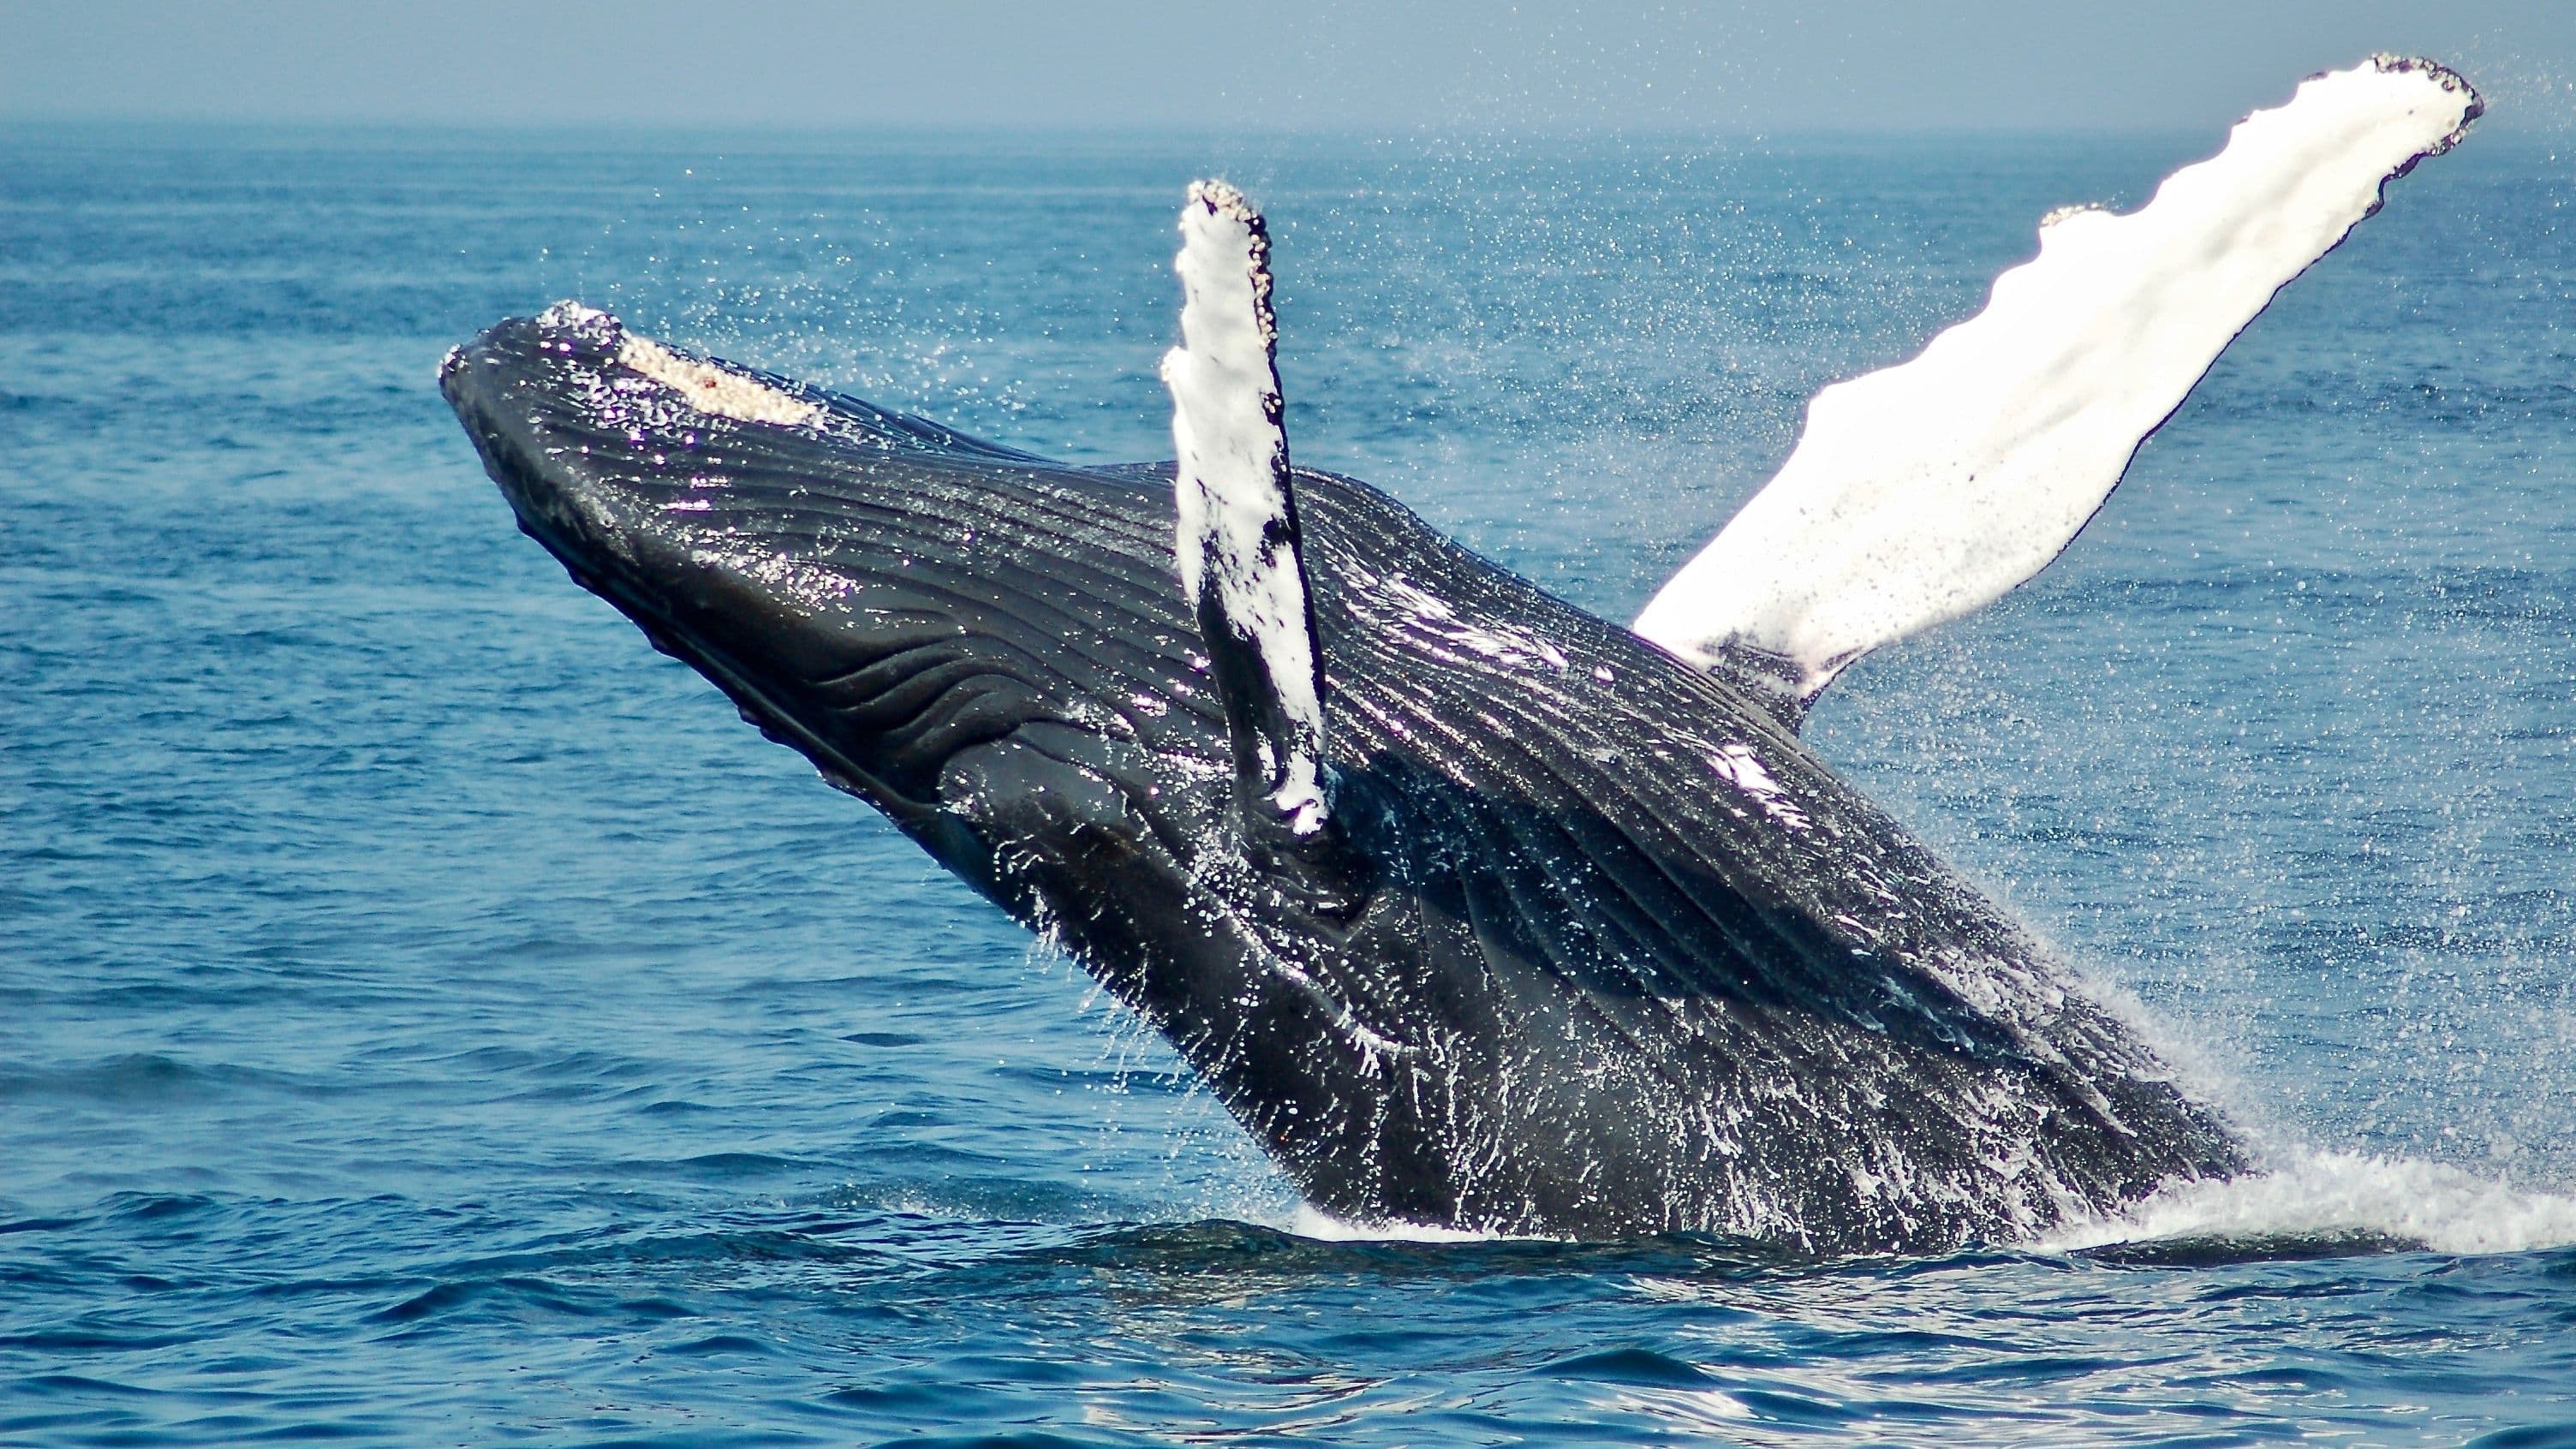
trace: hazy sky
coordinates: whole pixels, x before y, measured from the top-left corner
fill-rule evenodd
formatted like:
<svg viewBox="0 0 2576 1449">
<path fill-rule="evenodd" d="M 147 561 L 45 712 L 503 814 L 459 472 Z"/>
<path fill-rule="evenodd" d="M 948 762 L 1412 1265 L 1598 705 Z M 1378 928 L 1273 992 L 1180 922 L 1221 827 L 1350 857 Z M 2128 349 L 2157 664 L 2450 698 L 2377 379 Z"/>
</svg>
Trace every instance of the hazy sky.
<svg viewBox="0 0 2576 1449">
<path fill-rule="evenodd" d="M 2281 0 L 1962 0 L 1949 4 L 1830 0 L 1799 4 L 1419 3 L 1240 4 L 1229 0 L 1136 0 L 1132 3 L 675 3 L 671 0 L 426 0 L 401 6 L 354 0 L 0 0 L 0 118 L 171 117 L 267 120 L 663 123 L 871 127 L 891 124 L 1122 127 L 1186 124 L 1375 130 L 1713 127 L 1778 133 L 1819 129 L 2199 127 L 2283 97 L 2298 77 L 2384 48 L 2432 54 L 2466 70 L 2496 105 L 2489 129 L 2576 132 L 2576 4 L 2568 0 Z"/>
</svg>

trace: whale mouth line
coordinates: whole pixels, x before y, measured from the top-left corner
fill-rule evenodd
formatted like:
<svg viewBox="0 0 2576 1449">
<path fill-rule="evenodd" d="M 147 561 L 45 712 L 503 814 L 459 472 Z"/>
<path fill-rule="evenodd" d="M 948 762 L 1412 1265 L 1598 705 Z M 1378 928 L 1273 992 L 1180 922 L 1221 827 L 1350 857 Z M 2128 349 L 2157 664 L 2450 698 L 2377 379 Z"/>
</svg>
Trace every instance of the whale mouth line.
<svg viewBox="0 0 2576 1449">
<path fill-rule="evenodd" d="M 586 567 L 578 553 L 560 543 L 533 511 L 521 511 L 514 494 L 510 501 L 522 532 L 540 543 L 576 584 L 599 596 L 634 625 L 652 647 L 701 672 L 742 710 L 742 717 L 758 727 L 793 736 L 792 745 L 816 762 L 824 779 L 892 815 L 930 815 L 930 807 L 891 788 L 822 735 L 806 726 L 752 681 L 752 673 L 691 635 L 649 593 L 594 567 Z"/>
<path fill-rule="evenodd" d="M 736 705 L 746 721 L 788 743 L 814 763 L 825 782 L 867 801 L 905 825 L 917 825 L 938 814 L 936 807 L 912 799 L 854 761 L 826 737 L 805 725 L 752 680 L 752 672 L 696 638 L 647 592 L 581 562 L 577 553 L 558 543 L 540 521 L 519 510 L 517 497 L 511 496 L 514 512 L 518 513 L 522 530 L 547 550 L 579 586 L 596 593 L 633 622 L 654 648 L 698 670 Z"/>
</svg>

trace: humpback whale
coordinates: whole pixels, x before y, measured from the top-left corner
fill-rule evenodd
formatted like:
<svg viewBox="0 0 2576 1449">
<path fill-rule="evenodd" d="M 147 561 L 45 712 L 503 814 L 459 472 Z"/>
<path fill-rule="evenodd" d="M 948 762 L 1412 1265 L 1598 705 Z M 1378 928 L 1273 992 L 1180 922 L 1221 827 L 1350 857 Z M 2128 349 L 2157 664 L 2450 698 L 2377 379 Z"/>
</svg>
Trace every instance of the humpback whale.
<svg viewBox="0 0 2576 1449">
<path fill-rule="evenodd" d="M 1174 408 L 1172 463 L 1076 467 L 657 340 L 572 302 L 498 324 L 442 362 L 440 385 L 523 529 L 648 636 L 1012 916 L 1057 944 L 1164 1036 L 1314 1205 L 1347 1220 L 1586 1238 L 1701 1230 L 1816 1252 L 1925 1251 L 2025 1235 L 2254 1164 L 2244 1137 L 2063 962 L 1808 749 L 1796 730 L 1809 703 L 1859 654 L 1983 605 L 2048 564 L 2104 501 L 2137 447 L 2272 295 L 2378 206 L 2382 183 L 2459 139 L 2480 105 L 2465 81 L 2431 63 L 2385 57 L 2311 80 L 2130 214 L 2072 211 L 2043 223 L 2039 256 L 1999 278 L 1988 306 L 1906 363 L 1820 393 L 1789 463 L 1628 628 L 1587 613 L 1459 547 L 1369 484 L 1291 464 L 1282 420 L 1267 227 L 1243 195 L 1218 182 L 1191 187 L 1180 217 L 1181 340 L 1162 367 Z"/>
</svg>

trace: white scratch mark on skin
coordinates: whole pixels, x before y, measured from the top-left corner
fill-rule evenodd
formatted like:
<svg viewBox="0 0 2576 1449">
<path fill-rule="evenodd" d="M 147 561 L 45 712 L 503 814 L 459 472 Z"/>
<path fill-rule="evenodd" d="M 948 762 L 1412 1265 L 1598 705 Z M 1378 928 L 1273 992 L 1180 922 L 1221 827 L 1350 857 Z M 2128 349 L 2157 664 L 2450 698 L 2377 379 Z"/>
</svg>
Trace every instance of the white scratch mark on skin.
<svg viewBox="0 0 2576 1449">
<path fill-rule="evenodd" d="M 1560 674 L 1570 668 L 1566 655 L 1552 643 L 1526 631 L 1502 625 L 1479 625 L 1461 621 L 1451 606 L 1397 574 L 1377 581 L 1377 587 L 1410 617 L 1412 622 L 1451 645 L 1513 668 L 1541 667 Z"/>
<path fill-rule="evenodd" d="M 1805 830 L 1809 824 L 1809 817 L 1789 799 L 1776 781 L 1756 758 L 1749 747 L 1740 743 L 1728 743 L 1710 757 L 1709 764 L 1718 776 L 1751 798 L 1775 822 L 1790 830 Z"/>
</svg>

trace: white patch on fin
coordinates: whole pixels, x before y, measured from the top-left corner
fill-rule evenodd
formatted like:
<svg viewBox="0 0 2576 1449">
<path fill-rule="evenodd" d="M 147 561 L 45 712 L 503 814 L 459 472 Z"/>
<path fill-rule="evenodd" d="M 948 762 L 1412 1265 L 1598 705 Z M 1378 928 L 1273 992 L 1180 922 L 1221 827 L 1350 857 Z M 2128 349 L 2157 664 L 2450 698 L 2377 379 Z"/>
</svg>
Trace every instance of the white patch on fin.
<svg viewBox="0 0 2576 1449">
<path fill-rule="evenodd" d="M 2229 342 L 2283 287 L 2379 207 L 2382 184 L 2458 141 L 2482 104 L 2466 81 L 2434 63 L 2380 55 L 2355 68 L 2309 78 L 2286 105 L 2245 117 L 2218 155 L 2172 173 L 2145 207 L 2126 215 L 2081 206 L 2052 212 L 2043 223 L 2038 257 L 1999 276 L 1984 311 L 1938 335 L 1914 360 L 1823 389 L 1811 403 L 1800 442 L 1778 474 L 1646 605 L 1634 632 L 1703 668 L 1782 689 L 1789 723 L 1851 661 L 1877 647 L 1985 606 L 2042 569 L 2068 545 L 2115 487 L 2140 443 L 2170 415 Z"/>
<path fill-rule="evenodd" d="M 1267 237 L 1261 218 L 1238 191 L 1219 181 L 1193 183 L 1178 224 L 1184 241 L 1173 265 L 1184 287 L 1183 345 L 1166 354 L 1160 372 L 1174 399 L 1176 549 L 1184 598 L 1254 652 L 1273 699 L 1257 702 L 1271 800 L 1299 835 L 1321 829 L 1328 809 L 1321 688 L 1305 579 L 1298 551 L 1295 512 L 1277 376 Z"/>
</svg>

